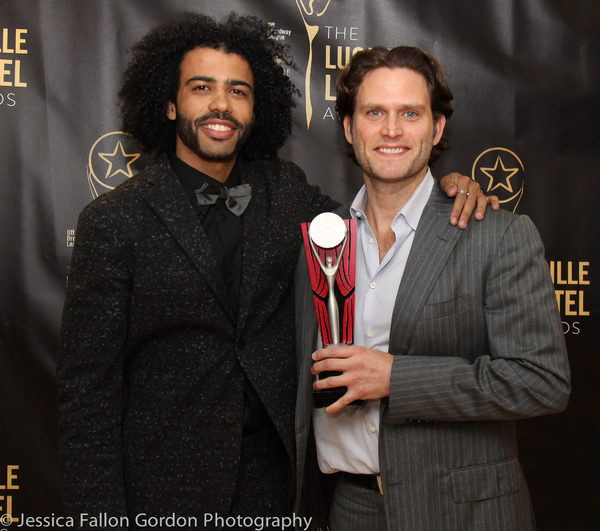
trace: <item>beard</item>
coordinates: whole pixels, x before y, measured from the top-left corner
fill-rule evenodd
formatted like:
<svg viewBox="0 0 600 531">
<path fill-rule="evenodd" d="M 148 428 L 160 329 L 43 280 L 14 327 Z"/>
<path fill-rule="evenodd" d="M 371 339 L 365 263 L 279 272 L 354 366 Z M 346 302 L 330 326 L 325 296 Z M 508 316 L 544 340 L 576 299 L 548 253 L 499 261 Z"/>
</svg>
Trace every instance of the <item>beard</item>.
<svg viewBox="0 0 600 531">
<path fill-rule="evenodd" d="M 178 115 L 176 121 L 176 128 L 177 134 L 183 144 L 191 150 L 202 159 L 212 161 L 226 161 L 236 157 L 247 143 L 249 139 L 254 121 L 243 124 L 228 114 L 215 112 L 203 116 L 193 121 L 182 115 Z M 202 146 L 200 139 L 199 130 L 203 122 L 210 119 L 217 119 L 231 121 L 238 129 L 238 136 L 234 146 L 229 150 L 219 149 L 214 147 Z M 225 142 L 225 140 L 214 139 L 214 143 Z"/>
<path fill-rule="evenodd" d="M 429 165 L 428 164 L 433 144 L 428 142 L 418 154 L 415 159 L 412 160 L 408 166 L 401 171 L 392 175 L 384 175 L 372 161 L 364 157 L 363 153 L 355 153 L 359 165 L 368 176 L 374 180 L 391 183 L 403 181 L 416 175 Z"/>
<path fill-rule="evenodd" d="M 437 132 L 437 126 L 434 122 L 434 128 L 432 138 L 424 140 L 416 151 L 415 158 L 404 168 L 400 171 L 395 173 L 386 175 L 381 171 L 376 162 L 365 155 L 364 144 L 359 139 L 355 137 L 353 128 L 351 131 L 354 146 L 358 148 L 354 150 L 355 157 L 363 172 L 372 179 L 378 181 L 392 183 L 403 181 L 416 175 L 428 166 L 432 150 L 434 146 L 433 142 Z"/>
</svg>

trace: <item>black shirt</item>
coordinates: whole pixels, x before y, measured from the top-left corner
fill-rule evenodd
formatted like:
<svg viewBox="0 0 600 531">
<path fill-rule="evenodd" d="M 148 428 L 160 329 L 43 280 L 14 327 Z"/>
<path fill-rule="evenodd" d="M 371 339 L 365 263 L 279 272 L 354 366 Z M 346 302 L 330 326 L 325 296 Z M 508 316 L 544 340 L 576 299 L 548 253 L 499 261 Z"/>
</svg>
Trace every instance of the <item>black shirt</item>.
<svg viewBox="0 0 600 531">
<path fill-rule="evenodd" d="M 169 160 L 187 195 L 194 207 L 216 256 L 218 266 L 222 272 L 232 307 L 236 316 L 238 315 L 241 280 L 242 258 L 242 219 L 231 212 L 226 206 L 224 200 L 219 200 L 213 205 L 198 205 L 195 191 L 201 187 L 204 183 L 227 186 L 229 188 L 240 184 L 239 165 L 237 161 L 226 181 L 222 183 L 188 165 L 172 153 L 169 153 Z"/>
<path fill-rule="evenodd" d="M 222 183 L 188 165 L 173 153 L 169 152 L 168 157 L 177 176 L 193 206 L 196 211 L 216 257 L 218 266 L 222 272 L 231 305 L 237 318 L 239 311 L 239 305 L 242 265 L 242 216 L 236 216 L 227 207 L 224 200 L 217 200 L 214 205 L 198 205 L 195 191 L 205 183 L 227 186 L 229 188 L 240 185 L 239 158 L 226 181 Z M 244 428 L 244 434 L 253 433 L 266 426 L 268 415 L 264 407 L 246 374 L 244 373 L 244 407 L 242 424 Z"/>
</svg>

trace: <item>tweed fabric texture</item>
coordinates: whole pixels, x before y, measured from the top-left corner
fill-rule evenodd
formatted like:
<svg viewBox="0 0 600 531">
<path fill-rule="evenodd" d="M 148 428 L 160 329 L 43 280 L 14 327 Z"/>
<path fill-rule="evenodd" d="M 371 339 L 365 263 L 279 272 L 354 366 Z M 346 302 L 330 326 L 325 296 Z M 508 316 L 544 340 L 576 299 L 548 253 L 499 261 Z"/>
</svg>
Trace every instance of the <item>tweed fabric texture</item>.
<svg viewBox="0 0 600 531">
<path fill-rule="evenodd" d="M 90 204 L 80 215 L 72 259 L 63 318 L 58 366 L 60 421 L 60 456 L 65 502 L 69 514 L 106 512 L 109 516 L 161 515 L 202 516 L 206 511 L 227 515 L 233 499 L 241 452 L 244 373 L 250 378 L 290 456 L 288 476 L 290 484 L 294 451 L 293 422 L 296 383 L 293 352 L 294 310 L 292 282 L 301 236 L 299 224 L 339 205 L 308 184 L 300 168 L 282 160 L 241 162 L 241 181 L 252 185 L 253 197 L 243 217 L 242 280 L 239 315 L 236 322 L 214 254 L 192 206 L 164 154 L 160 154 L 146 170 Z"/>
</svg>

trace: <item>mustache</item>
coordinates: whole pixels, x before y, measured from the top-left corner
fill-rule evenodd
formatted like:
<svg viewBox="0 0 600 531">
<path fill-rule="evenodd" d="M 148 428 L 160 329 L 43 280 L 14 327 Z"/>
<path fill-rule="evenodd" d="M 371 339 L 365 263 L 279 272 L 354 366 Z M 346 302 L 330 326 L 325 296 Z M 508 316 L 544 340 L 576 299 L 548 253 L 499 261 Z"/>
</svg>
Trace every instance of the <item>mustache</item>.
<svg viewBox="0 0 600 531">
<path fill-rule="evenodd" d="M 208 120 L 213 119 L 224 120 L 233 123 L 236 127 L 240 129 L 244 129 L 245 125 L 234 118 L 234 117 L 227 113 L 214 112 L 207 114 L 198 118 L 194 122 L 195 127 L 200 127 L 202 123 Z"/>
</svg>

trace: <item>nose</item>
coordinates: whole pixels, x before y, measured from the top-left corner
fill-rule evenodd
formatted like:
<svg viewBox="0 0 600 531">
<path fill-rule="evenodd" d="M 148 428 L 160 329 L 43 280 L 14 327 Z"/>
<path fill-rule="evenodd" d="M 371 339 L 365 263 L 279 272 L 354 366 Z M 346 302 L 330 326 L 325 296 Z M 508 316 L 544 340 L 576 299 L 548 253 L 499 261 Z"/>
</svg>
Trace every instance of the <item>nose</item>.
<svg viewBox="0 0 600 531">
<path fill-rule="evenodd" d="M 401 122 L 400 117 L 394 114 L 395 113 L 390 113 L 386 118 L 381 132 L 382 136 L 390 138 L 396 138 L 403 135 L 403 130 Z"/>
<path fill-rule="evenodd" d="M 209 110 L 224 113 L 231 113 L 231 108 L 230 101 L 228 93 L 227 88 L 223 87 L 219 87 L 214 91 L 213 96 L 210 102 L 209 106 Z"/>
</svg>

